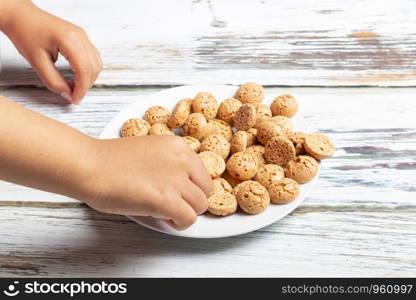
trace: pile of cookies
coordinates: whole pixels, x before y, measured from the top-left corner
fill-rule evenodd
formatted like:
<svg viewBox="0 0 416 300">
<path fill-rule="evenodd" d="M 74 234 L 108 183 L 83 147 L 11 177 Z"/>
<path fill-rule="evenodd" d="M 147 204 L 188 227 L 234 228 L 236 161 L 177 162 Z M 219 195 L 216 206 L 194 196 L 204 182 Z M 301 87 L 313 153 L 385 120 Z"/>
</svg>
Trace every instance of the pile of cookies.
<svg viewBox="0 0 416 300">
<path fill-rule="evenodd" d="M 176 105 L 172 112 L 161 106 L 150 107 L 146 112 L 143 119 L 137 118 L 126 121 L 120 131 L 122 137 L 150 135 L 176 135 L 171 129 L 182 128 L 182 138 L 203 162 L 213 181 L 213 190 L 208 199 L 208 211 L 214 215 L 227 216 L 234 213 L 239 208 L 249 214 L 257 214 L 262 212 L 271 204 L 286 204 L 294 200 L 298 196 L 300 185 L 310 181 L 317 175 L 320 160 L 330 157 L 336 151 L 333 144 L 324 134 L 314 133 L 294 132 L 291 119 L 298 112 L 298 103 L 294 97 L 288 94 L 281 95 L 275 98 L 270 106 L 262 103 L 264 99 L 264 88 L 259 84 L 251 82 L 238 87 L 234 98 L 225 99 L 220 105 L 214 96 L 207 92 L 200 92 L 193 98 L 182 99 Z"/>
</svg>

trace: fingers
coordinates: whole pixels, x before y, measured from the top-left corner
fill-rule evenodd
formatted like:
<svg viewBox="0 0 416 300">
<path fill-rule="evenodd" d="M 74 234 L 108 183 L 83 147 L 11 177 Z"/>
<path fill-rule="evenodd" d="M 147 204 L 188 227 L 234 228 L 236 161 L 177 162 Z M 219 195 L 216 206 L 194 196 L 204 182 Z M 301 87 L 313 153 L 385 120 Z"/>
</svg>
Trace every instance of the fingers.
<svg viewBox="0 0 416 300">
<path fill-rule="evenodd" d="M 189 227 L 196 222 L 197 215 L 193 208 L 183 199 L 179 198 L 180 199 L 176 199 L 174 205 L 164 205 L 163 209 L 165 210 L 163 214 L 165 215 L 164 219 L 170 220 L 167 223 L 177 230 L 183 230 Z"/>
<path fill-rule="evenodd" d="M 189 170 L 190 177 L 189 177 L 191 181 L 201 189 L 205 194 L 207 196 L 211 193 L 212 187 L 212 180 L 208 173 L 207 172 L 201 160 L 194 154 L 195 155 L 195 159 L 193 160 Z"/>
<path fill-rule="evenodd" d="M 208 205 L 207 202 L 207 197 L 203 191 L 191 181 L 189 180 L 183 192 L 182 190 L 182 198 L 193 208 L 195 212 L 199 215 L 203 213 L 207 210 Z"/>
<path fill-rule="evenodd" d="M 45 86 L 51 91 L 59 95 L 60 95 L 70 103 L 72 102 L 71 93 L 71 87 L 64 79 L 58 71 L 55 66 L 53 62 L 53 58 L 47 53 L 42 51 L 38 56 L 34 57 L 30 62 Z"/>
</svg>

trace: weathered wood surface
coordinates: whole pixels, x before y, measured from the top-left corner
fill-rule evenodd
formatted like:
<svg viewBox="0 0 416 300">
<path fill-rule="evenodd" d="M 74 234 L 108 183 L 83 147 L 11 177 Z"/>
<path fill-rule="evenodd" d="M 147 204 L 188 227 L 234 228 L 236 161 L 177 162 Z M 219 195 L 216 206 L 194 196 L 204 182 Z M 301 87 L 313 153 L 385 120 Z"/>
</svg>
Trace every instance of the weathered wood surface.
<svg viewBox="0 0 416 300">
<path fill-rule="evenodd" d="M 98 86 L 229 83 L 236 84 L 255 79 L 263 84 L 296 86 L 303 85 L 369 85 L 412 86 L 416 85 L 416 13 L 416 3 L 412 0 L 383 1 L 375 0 L 353 0 L 347 1 L 257 0 L 253 1 L 189 0 L 172 1 L 164 0 L 145 1 L 75 0 L 36 0 L 40 6 L 85 28 L 101 52 L 106 67 L 97 82 Z M 16 51 L 3 36 L 2 41 L 2 53 L 3 75 L 0 80 L 0 85 L 29 85 L 40 84 L 34 73 L 22 59 L 17 57 Z M 67 69 L 61 61 L 62 68 Z"/>
<path fill-rule="evenodd" d="M 0 185 L 0 275 L 7 276 L 207 276 L 416 276 L 416 217 L 416 180 L 414 176 L 416 168 L 416 132 L 414 88 L 268 88 L 268 94 L 292 93 L 297 96 L 306 119 L 313 128 L 329 135 L 338 146 L 335 157 L 323 163 L 319 183 L 303 205 L 288 217 L 260 231 L 237 237 L 209 241 L 175 238 L 147 230 L 123 217 L 100 214 L 73 200 L 5 183 Z M 161 88 L 93 89 L 80 107 L 59 105 L 62 101 L 43 89 L 21 88 L 1 89 L 1 93 L 31 108 L 72 126 L 92 136 L 98 136 L 105 124 L 125 106 L 140 97 L 156 92 Z"/>
</svg>

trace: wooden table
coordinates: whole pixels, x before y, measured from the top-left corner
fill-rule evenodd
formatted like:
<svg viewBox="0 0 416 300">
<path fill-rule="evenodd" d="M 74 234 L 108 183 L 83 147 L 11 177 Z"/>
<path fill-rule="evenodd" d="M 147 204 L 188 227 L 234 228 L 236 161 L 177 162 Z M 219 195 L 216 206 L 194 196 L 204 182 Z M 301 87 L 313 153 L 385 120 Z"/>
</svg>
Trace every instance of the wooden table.
<svg viewBox="0 0 416 300">
<path fill-rule="evenodd" d="M 120 109 L 142 97 L 173 85 L 192 84 L 240 84 L 247 81 L 261 82 L 273 94 L 292 93 L 299 99 L 304 116 L 312 127 L 329 135 L 338 146 L 335 157 L 323 163 L 318 185 L 300 208 L 279 222 L 252 233 L 236 237 L 211 240 L 198 240 L 172 237 L 146 229 L 123 217 L 99 213 L 74 200 L 2 182 L 0 188 L 0 276 L 191 276 L 416 276 L 416 270 L 416 75 L 415 1 L 294 1 L 219 1 L 163 1 L 43 0 L 35 2 L 43 8 L 85 28 L 101 52 L 105 65 L 101 76 L 80 107 L 69 107 L 41 86 L 34 73 L 3 36 L 2 55 L 1 93 L 26 106 L 96 137 Z M 60 60 L 60 68 L 69 76 L 68 67 Z"/>
</svg>

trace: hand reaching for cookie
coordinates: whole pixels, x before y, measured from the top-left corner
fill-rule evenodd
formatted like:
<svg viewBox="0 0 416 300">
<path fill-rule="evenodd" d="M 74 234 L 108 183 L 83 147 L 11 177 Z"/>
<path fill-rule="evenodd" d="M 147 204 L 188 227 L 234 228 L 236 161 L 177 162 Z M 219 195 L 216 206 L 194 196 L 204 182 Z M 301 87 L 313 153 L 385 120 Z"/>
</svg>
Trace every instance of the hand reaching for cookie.
<svg viewBox="0 0 416 300">
<path fill-rule="evenodd" d="M 187 228 L 195 222 L 197 215 L 202 214 L 207 208 L 207 197 L 211 190 L 212 182 L 203 164 L 196 154 L 180 137 L 170 136 L 151 136 L 134 137 L 122 139 L 102 140 L 98 141 L 97 150 L 98 163 L 97 168 L 97 180 L 94 185 L 91 199 L 86 199 L 86 203 L 92 207 L 102 212 L 137 216 L 150 216 L 168 221 L 170 225 L 179 230 Z"/>
<path fill-rule="evenodd" d="M 99 52 L 91 42 L 83 29 L 66 21 L 52 15 L 38 8 L 30 0 L 0 0 L 0 30 L 6 34 L 18 50 L 32 66 L 48 89 L 66 99 L 69 103 L 79 104 L 98 76 L 102 68 L 102 63 Z M 75 75 L 74 82 L 67 82 L 58 71 L 54 65 L 60 53 L 68 60 L 71 69 Z"/>
</svg>

